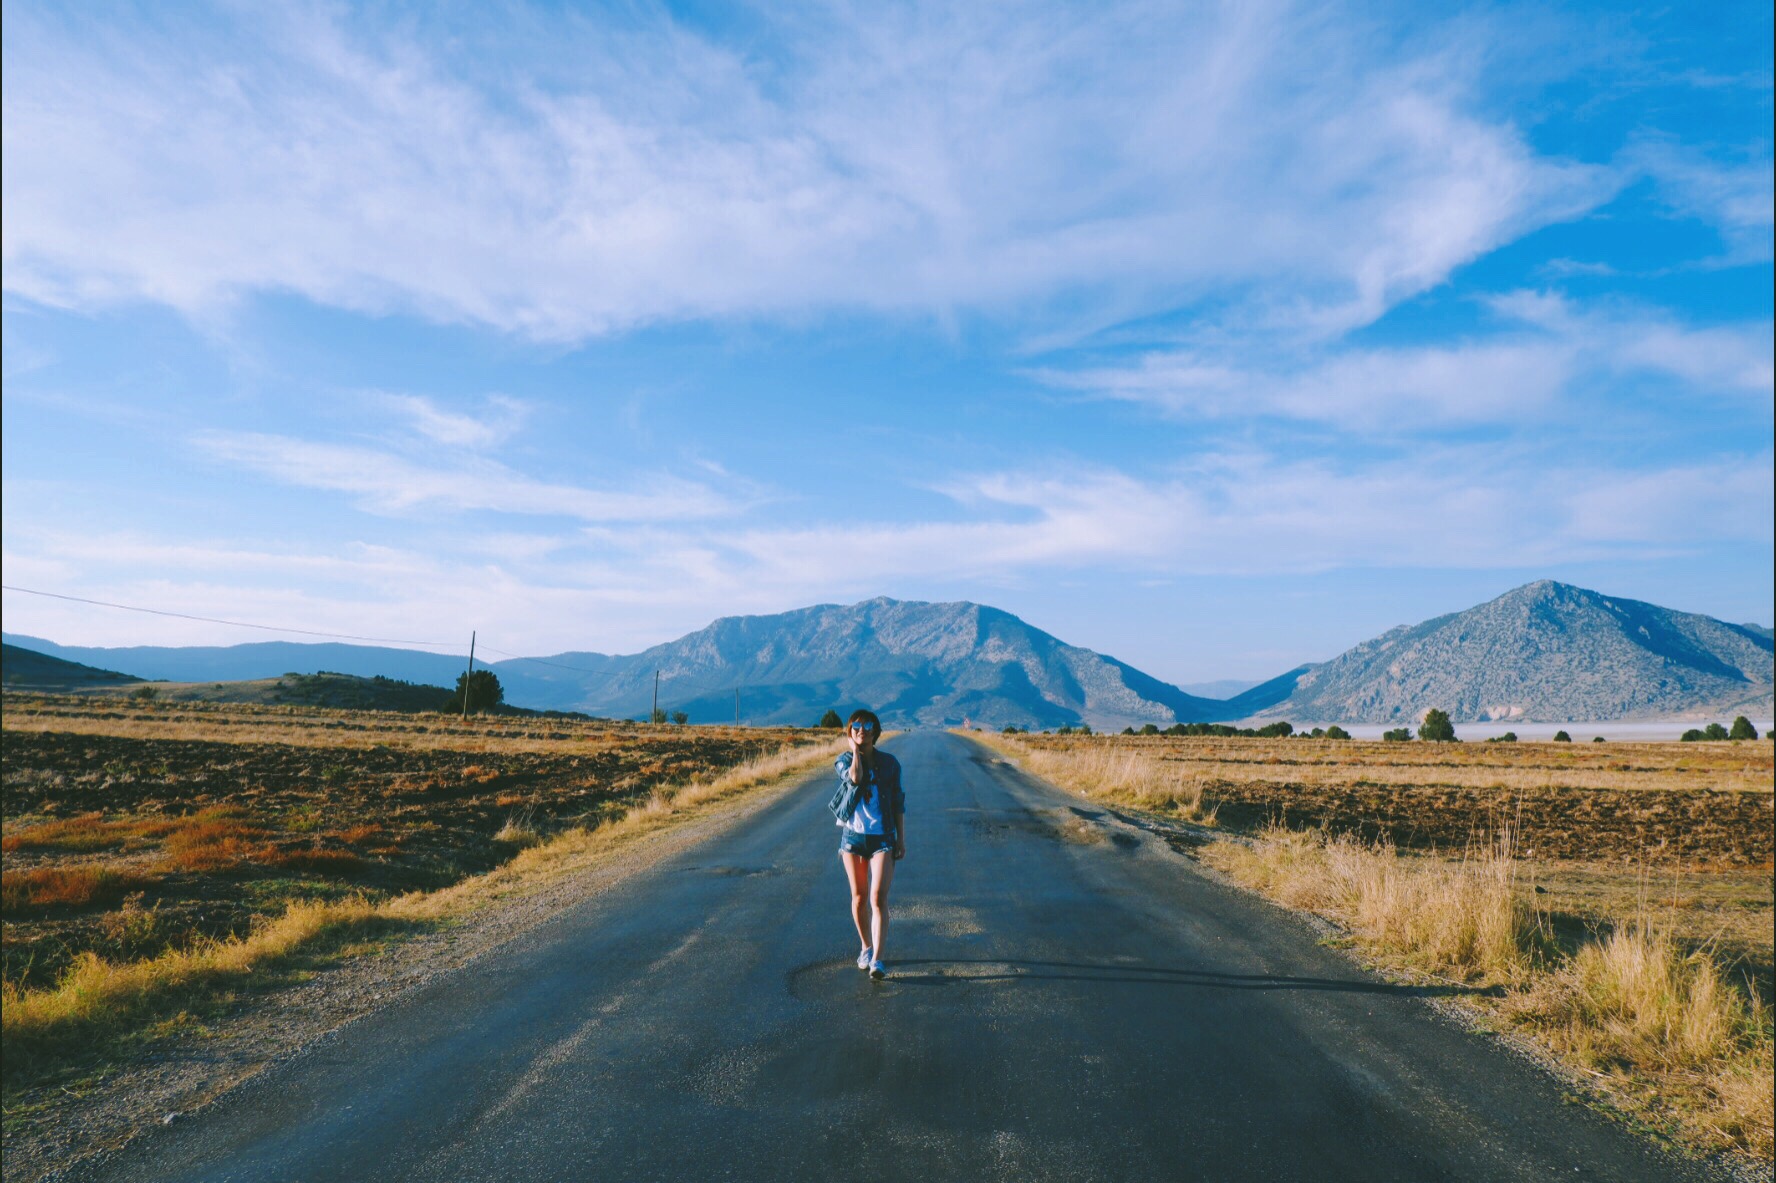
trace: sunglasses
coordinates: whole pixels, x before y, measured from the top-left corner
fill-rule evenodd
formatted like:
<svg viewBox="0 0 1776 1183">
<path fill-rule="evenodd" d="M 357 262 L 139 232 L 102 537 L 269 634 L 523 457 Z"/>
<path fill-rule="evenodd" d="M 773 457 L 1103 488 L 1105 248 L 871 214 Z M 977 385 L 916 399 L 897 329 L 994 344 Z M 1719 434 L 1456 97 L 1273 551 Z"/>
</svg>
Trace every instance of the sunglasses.
<svg viewBox="0 0 1776 1183">
<path fill-rule="evenodd" d="M 869 724 L 862 722 L 857 722 L 850 725 L 850 731 L 868 733 L 874 729 Z"/>
</svg>

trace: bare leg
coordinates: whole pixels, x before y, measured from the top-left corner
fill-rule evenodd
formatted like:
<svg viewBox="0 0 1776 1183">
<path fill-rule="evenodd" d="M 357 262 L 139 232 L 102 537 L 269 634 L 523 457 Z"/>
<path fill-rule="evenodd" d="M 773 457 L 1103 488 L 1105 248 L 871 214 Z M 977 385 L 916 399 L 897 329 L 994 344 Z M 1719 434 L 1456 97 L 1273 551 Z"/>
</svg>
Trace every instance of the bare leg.
<svg viewBox="0 0 1776 1183">
<path fill-rule="evenodd" d="M 848 881 L 853 919 L 860 939 L 860 947 L 870 947 L 868 904 L 869 861 L 860 856 L 849 854 L 841 851 L 839 856 Z"/>
<path fill-rule="evenodd" d="M 883 850 L 874 854 L 869 861 L 870 878 L 871 932 L 873 939 L 870 943 L 876 960 L 882 960 L 885 937 L 888 925 L 887 898 L 894 871 L 894 862 L 891 851 Z"/>
</svg>

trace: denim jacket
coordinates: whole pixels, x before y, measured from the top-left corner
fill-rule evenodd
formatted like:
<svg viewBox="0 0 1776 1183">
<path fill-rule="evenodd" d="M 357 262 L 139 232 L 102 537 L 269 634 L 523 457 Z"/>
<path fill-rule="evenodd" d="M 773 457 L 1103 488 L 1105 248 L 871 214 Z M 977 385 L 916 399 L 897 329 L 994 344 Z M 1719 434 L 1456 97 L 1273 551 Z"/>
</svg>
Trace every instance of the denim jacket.
<svg viewBox="0 0 1776 1183">
<path fill-rule="evenodd" d="M 874 785 L 881 794 L 884 822 L 891 838 L 898 840 L 897 818 L 906 810 L 901 780 L 901 766 L 893 755 L 878 751 L 876 755 L 875 770 L 868 783 Z M 829 809 L 840 823 L 848 821 L 854 812 L 863 786 L 854 785 L 849 776 L 853 755 L 849 750 L 840 754 L 835 762 L 839 783 L 829 802 Z"/>
</svg>

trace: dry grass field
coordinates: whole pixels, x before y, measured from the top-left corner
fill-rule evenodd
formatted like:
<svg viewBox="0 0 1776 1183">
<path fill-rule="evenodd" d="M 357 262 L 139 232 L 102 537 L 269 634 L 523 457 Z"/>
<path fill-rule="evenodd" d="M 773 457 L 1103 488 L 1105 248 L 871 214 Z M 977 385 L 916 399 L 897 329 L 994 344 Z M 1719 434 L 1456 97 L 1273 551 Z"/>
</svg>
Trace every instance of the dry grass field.
<svg viewBox="0 0 1776 1183">
<path fill-rule="evenodd" d="M 1384 971 L 1482 986 L 1473 1002 L 1484 1022 L 1527 1036 L 1620 1109 L 1695 1150 L 1772 1154 L 1773 844 L 1772 744 L 1768 743 L 1444 744 L 1241 738 L 976 734 L 1039 776 L 1157 821 L 1184 821 L 1177 846 L 1275 900 L 1334 920 L 1352 947 Z"/>
<path fill-rule="evenodd" d="M 439 914 L 471 884 L 529 868 L 654 824 L 703 797 L 765 780 L 810 759 L 809 734 L 795 729 L 680 727 L 551 719 L 486 719 L 233 705 L 120 704 L 8 693 L 5 698 L 0 823 L 7 1091 L 11 1092 L 125 1044 L 251 971 L 325 938 L 337 944 Z"/>
</svg>

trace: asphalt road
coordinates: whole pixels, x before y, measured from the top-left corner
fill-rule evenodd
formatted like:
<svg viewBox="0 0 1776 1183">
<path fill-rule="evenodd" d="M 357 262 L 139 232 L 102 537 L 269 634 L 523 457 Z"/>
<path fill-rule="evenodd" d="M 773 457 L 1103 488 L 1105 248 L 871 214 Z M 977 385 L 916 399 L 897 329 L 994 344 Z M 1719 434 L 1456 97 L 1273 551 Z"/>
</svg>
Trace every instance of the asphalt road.
<svg viewBox="0 0 1776 1183">
<path fill-rule="evenodd" d="M 1114 824 L 951 734 L 911 732 L 888 745 L 904 761 L 910 850 L 894 882 L 889 981 L 873 983 L 859 971 L 823 776 L 714 839 L 553 920 L 462 971 L 437 980 L 246 1084 L 194 1118 L 148 1135 L 83 1176 L 146 1180 L 897 1180 L 1620 1180 L 1709 1178 L 1565 1098 L 1558 1083 L 1491 1043 L 1435 1015 L 1416 990 L 1383 984 L 1320 945 L 1302 922 L 1200 875 L 1156 838 Z"/>
</svg>

